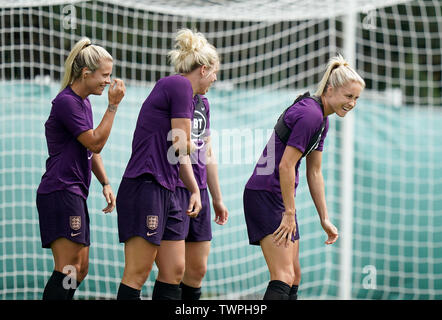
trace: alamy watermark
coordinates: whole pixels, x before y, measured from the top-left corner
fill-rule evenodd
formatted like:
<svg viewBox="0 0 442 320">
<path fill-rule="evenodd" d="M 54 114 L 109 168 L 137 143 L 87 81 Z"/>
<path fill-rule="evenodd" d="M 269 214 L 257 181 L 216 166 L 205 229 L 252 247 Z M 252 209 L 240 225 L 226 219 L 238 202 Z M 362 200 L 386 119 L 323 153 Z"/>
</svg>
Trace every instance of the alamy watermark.
<svg viewBox="0 0 442 320">
<path fill-rule="evenodd" d="M 362 269 L 362 273 L 367 275 L 363 278 L 362 285 L 364 289 L 368 290 L 372 289 L 372 290 L 377 288 L 376 278 L 377 274 L 377 270 L 375 266 L 373 265 L 367 265 Z"/>
<path fill-rule="evenodd" d="M 362 25 L 363 29 L 369 30 L 373 30 L 377 29 L 376 20 L 376 10 L 369 6 L 366 6 L 362 11 L 362 12 L 367 15 L 363 18 Z"/>
<path fill-rule="evenodd" d="M 63 19 L 63 27 L 64 29 L 68 29 L 75 30 L 77 25 L 76 10 L 75 6 L 73 5 L 67 5 L 63 7 L 62 12 L 64 16 Z"/>
<path fill-rule="evenodd" d="M 77 269 L 72 265 L 65 265 L 62 272 L 66 275 L 63 280 L 62 284 L 64 289 L 67 290 L 72 289 L 76 289 L 78 285 L 77 280 Z"/>
<path fill-rule="evenodd" d="M 216 163 L 226 165 L 236 165 L 253 164 L 257 163 L 256 169 L 258 175 L 269 175 L 273 173 L 275 168 L 275 161 L 276 143 L 273 129 L 234 129 L 210 130 L 210 139 L 202 137 L 193 140 L 194 147 L 195 151 L 190 155 L 190 160 L 192 164 L 207 164 L 215 159 L 207 156 L 208 145 L 215 154 Z M 175 165 L 182 162 L 182 156 L 188 154 L 187 135 L 183 130 L 177 129 L 172 129 L 167 136 L 167 140 L 173 143 L 168 149 L 167 156 L 169 163 Z"/>
</svg>

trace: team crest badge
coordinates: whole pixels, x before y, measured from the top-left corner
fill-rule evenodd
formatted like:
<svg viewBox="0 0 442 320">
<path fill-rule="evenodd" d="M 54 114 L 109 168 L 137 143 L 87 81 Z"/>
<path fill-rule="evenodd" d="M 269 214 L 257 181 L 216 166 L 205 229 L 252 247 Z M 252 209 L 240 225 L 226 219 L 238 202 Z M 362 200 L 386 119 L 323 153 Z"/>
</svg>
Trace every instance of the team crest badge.
<svg viewBox="0 0 442 320">
<path fill-rule="evenodd" d="M 81 227 L 81 216 L 70 216 L 70 225 L 71 229 L 75 230 L 76 231 L 80 229 Z"/>
<path fill-rule="evenodd" d="M 146 221 L 147 219 L 147 225 L 148 229 L 153 230 L 155 230 L 158 226 L 158 216 L 156 215 L 148 215 Z"/>
</svg>

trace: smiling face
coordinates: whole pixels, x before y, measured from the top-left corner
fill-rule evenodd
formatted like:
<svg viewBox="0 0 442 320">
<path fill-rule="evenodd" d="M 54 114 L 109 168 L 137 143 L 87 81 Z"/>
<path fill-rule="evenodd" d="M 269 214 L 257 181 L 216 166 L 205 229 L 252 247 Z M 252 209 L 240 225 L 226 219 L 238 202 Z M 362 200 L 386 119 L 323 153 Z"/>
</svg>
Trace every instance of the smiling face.
<svg viewBox="0 0 442 320">
<path fill-rule="evenodd" d="M 85 68 L 84 75 L 85 87 L 89 90 L 89 94 L 100 95 L 102 94 L 106 86 L 106 85 L 110 84 L 110 77 L 112 72 L 113 62 L 109 60 L 102 60 L 98 69 L 93 72 L 91 72 Z"/>
<path fill-rule="evenodd" d="M 360 95 L 363 89 L 362 85 L 356 81 L 352 81 L 340 87 L 336 88 L 329 86 L 326 91 L 324 95 L 325 99 L 325 114 L 328 115 L 335 113 L 340 117 L 343 117 L 356 106 L 356 102 Z"/>
</svg>

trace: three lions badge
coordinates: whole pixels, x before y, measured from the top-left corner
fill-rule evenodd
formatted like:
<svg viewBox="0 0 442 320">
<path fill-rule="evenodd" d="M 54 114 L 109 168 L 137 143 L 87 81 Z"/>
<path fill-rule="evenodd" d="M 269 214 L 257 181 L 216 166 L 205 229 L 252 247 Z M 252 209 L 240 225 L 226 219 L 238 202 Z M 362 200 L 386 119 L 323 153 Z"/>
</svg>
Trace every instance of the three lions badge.
<svg viewBox="0 0 442 320">
<path fill-rule="evenodd" d="M 146 220 L 147 228 L 151 230 L 153 230 L 157 229 L 158 225 L 158 216 L 156 215 L 148 215 Z"/>
<path fill-rule="evenodd" d="M 81 229 L 81 216 L 70 216 L 70 221 L 69 219 L 71 229 L 75 231 L 77 231 Z"/>
</svg>

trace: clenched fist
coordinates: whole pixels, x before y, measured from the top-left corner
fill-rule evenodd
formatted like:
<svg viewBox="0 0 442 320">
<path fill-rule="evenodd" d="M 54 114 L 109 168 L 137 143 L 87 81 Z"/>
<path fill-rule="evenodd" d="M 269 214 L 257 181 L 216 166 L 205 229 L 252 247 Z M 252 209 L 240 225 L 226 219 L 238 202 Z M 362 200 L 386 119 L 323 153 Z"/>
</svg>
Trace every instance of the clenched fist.
<svg viewBox="0 0 442 320">
<path fill-rule="evenodd" d="M 126 89 L 123 80 L 119 79 L 114 79 L 111 83 L 109 87 L 108 94 L 109 105 L 116 106 L 118 106 L 125 94 Z"/>
</svg>

